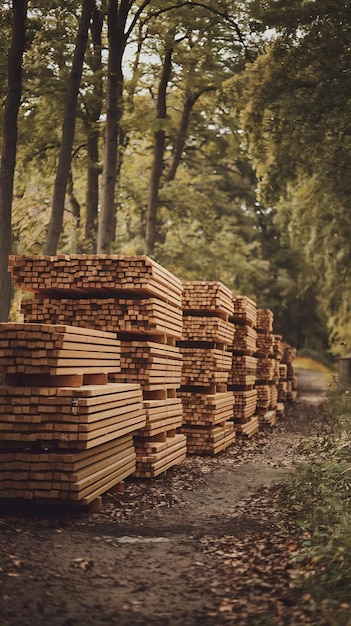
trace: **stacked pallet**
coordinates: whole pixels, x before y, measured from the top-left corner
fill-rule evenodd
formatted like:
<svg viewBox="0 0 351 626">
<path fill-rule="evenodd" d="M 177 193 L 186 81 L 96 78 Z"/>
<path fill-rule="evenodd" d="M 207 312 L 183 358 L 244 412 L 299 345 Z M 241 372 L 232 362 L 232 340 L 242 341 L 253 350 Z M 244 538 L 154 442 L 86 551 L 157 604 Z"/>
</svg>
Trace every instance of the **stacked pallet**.
<svg viewBox="0 0 351 626">
<path fill-rule="evenodd" d="M 228 389 L 232 390 L 234 395 L 234 421 L 236 430 L 240 435 L 251 436 L 258 432 L 259 422 L 256 414 L 257 396 L 257 391 L 255 387 L 257 371 L 257 360 L 255 356 L 257 341 L 256 325 L 257 321 L 257 306 L 255 302 L 246 296 L 238 295 L 232 295 L 233 313 L 230 319 L 234 327 L 234 340 L 232 346 L 232 368 L 230 373 Z"/>
<path fill-rule="evenodd" d="M 261 423 L 275 424 L 277 415 L 277 403 L 278 395 L 276 386 L 278 377 L 277 361 L 275 357 L 275 347 L 276 340 L 273 334 L 273 313 L 268 309 L 258 309 L 257 314 L 257 348 L 256 352 L 257 362 L 257 368 L 256 387 L 258 396 L 257 403 L 257 412 Z"/>
<path fill-rule="evenodd" d="M 183 331 L 181 340 L 176 343 L 181 349 L 183 361 L 181 384 L 178 394 L 183 403 L 183 425 L 180 431 L 187 436 L 187 454 L 197 454 L 214 455 L 225 449 L 235 441 L 235 430 L 232 422 L 233 412 L 233 393 L 227 390 L 228 377 L 231 369 L 231 354 L 229 348 L 232 344 L 234 329 L 229 320 L 232 310 L 231 291 L 220 282 L 186 281 L 183 284 Z"/>
<path fill-rule="evenodd" d="M 286 399 L 289 401 L 295 401 L 297 394 L 297 379 L 293 365 L 293 362 L 296 357 L 296 349 L 288 344 L 283 342 L 284 353 L 281 362 L 284 365 L 286 365 L 286 380 L 287 388 Z"/>
<path fill-rule="evenodd" d="M 136 456 L 133 441 L 133 432 L 146 424 L 140 385 L 122 384 L 108 384 L 108 374 L 120 371 L 120 341 L 111 333 L 83 330 L 76 327 L 42 324 L 0 324 L 0 369 L 5 374 L 5 384 L 0 389 L 0 497 L 29 498 L 39 501 L 51 501 L 88 504 L 133 473 L 136 466 Z"/>
<path fill-rule="evenodd" d="M 175 392 L 180 385 L 182 361 L 180 351 L 175 345 L 176 339 L 182 336 L 182 310 L 181 306 L 182 282 L 147 256 L 98 255 L 82 255 L 70 256 L 60 255 L 56 257 L 11 257 L 10 269 L 17 287 L 35 292 L 35 298 L 22 303 L 22 308 L 26 321 L 54 320 L 58 322 L 66 321 L 83 327 L 116 332 L 121 342 L 121 366 L 119 372 L 112 372 L 109 377 L 110 382 L 126 384 L 133 383 L 141 385 L 147 424 L 138 430 L 137 461 L 135 475 L 139 477 L 154 477 L 186 457 L 186 436 L 177 434 L 176 430 L 182 423 L 182 404 Z M 166 445 L 158 452 L 150 452 L 153 443 L 159 443 L 160 438 Z"/>
</svg>

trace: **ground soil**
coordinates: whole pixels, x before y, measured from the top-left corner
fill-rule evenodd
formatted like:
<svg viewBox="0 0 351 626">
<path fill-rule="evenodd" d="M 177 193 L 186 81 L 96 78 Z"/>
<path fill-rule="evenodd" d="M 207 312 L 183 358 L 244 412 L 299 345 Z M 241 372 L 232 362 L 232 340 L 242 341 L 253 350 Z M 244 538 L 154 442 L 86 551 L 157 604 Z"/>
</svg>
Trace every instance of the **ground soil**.
<svg viewBox="0 0 351 626">
<path fill-rule="evenodd" d="M 293 571 L 290 556 L 294 546 L 295 529 L 279 503 L 278 484 L 291 480 L 296 464 L 305 459 L 300 447 L 301 438 L 314 437 L 321 427 L 320 408 L 327 386 L 327 380 L 321 375 L 298 372 L 299 391 L 297 401 L 287 405 L 286 415 L 273 427 L 267 427 L 252 439 L 239 439 L 226 451 L 214 457 L 191 457 L 162 476 L 150 481 L 127 479 L 124 493 L 105 493 L 101 512 L 57 508 L 42 508 L 0 501 L 0 622 L 2 626 L 103 626 L 169 626 L 274 625 L 312 623 L 308 610 L 301 605 L 292 583 Z"/>
</svg>

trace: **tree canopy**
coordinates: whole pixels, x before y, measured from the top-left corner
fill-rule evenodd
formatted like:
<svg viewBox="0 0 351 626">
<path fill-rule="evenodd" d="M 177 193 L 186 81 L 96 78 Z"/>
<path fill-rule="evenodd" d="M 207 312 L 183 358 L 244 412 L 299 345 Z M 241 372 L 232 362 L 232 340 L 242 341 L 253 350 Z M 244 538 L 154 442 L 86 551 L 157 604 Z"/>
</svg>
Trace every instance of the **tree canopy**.
<svg viewBox="0 0 351 626">
<path fill-rule="evenodd" d="M 276 329 L 297 346 L 325 350 L 330 340 L 336 353 L 340 342 L 351 343 L 350 306 L 351 283 L 348 277 L 350 222 L 348 183 L 350 176 L 350 6 L 339 1 L 215 0 L 162 2 L 158 0 L 71 0 L 67 2 L 29 0 L 23 68 L 22 98 L 17 120 L 18 136 L 11 223 L 12 250 L 21 253 L 89 252 L 148 253 L 182 278 L 224 281 L 233 291 L 253 297 L 260 307 L 274 310 Z M 0 9 L 0 84 L 6 94 L 8 53 L 7 49 L 15 3 L 5 2 Z M 62 186 L 57 210 L 57 183 Z M 76 64 L 80 44 L 80 67 Z"/>
</svg>

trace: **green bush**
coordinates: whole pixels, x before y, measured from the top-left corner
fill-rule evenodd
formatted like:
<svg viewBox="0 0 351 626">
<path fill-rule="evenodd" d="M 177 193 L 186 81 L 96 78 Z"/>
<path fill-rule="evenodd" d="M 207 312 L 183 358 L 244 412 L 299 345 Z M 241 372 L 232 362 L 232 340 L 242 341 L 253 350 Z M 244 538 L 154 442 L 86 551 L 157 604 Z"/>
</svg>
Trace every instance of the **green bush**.
<svg viewBox="0 0 351 626">
<path fill-rule="evenodd" d="M 329 395 L 323 410 L 328 429 L 327 434 L 303 443 L 305 453 L 310 448 L 312 462 L 300 465 L 292 482 L 286 488 L 283 495 L 288 504 L 289 509 L 301 531 L 301 544 L 293 559 L 293 572 L 294 584 L 298 586 L 303 596 L 310 598 L 311 609 L 318 607 L 319 612 L 323 617 L 312 623 L 317 625 L 340 626 L 351 626 L 351 603 L 350 599 L 351 581 L 351 395 L 335 388 Z"/>
</svg>

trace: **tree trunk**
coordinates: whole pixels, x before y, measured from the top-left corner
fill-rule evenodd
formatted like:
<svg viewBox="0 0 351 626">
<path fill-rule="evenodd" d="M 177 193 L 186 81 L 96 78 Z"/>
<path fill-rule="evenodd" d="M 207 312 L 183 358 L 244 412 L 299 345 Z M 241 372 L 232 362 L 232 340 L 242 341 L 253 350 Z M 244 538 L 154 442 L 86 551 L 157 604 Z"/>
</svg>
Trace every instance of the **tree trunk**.
<svg viewBox="0 0 351 626">
<path fill-rule="evenodd" d="M 83 0 L 82 11 L 71 70 L 68 85 L 65 105 L 61 144 L 54 187 L 51 216 L 46 242 L 45 250 L 45 254 L 52 255 L 56 255 L 63 224 L 64 207 L 67 183 L 71 164 L 71 155 L 75 132 L 76 114 L 77 103 L 85 53 L 87 44 L 88 34 L 92 14 L 95 4 L 95 0 Z"/>
<path fill-rule="evenodd" d="M 96 252 L 96 239 L 99 193 L 99 177 L 100 173 L 99 156 L 99 142 L 100 132 L 98 125 L 102 109 L 102 60 L 101 56 L 102 48 L 102 42 L 101 37 L 103 22 L 103 14 L 95 7 L 91 25 L 92 47 L 92 51 L 88 61 L 91 69 L 94 75 L 94 87 L 92 97 L 88 102 L 87 107 L 87 116 L 85 123 L 87 134 L 87 150 L 88 162 L 86 196 L 85 246 L 90 253 Z"/>
<path fill-rule="evenodd" d="M 149 193 L 146 217 L 146 235 L 145 248 L 146 254 L 152 256 L 154 252 L 156 237 L 156 225 L 158 198 L 160 182 L 162 176 L 166 133 L 160 121 L 161 127 L 155 131 L 154 138 L 154 154 L 149 187 Z M 173 45 L 166 48 L 164 61 L 158 90 L 157 109 L 157 120 L 165 120 L 167 113 L 166 95 L 168 83 L 171 77 Z"/>
<path fill-rule="evenodd" d="M 8 56 L 8 88 L 4 114 L 2 153 L 0 167 L 0 322 L 7 322 L 9 313 L 11 300 L 11 279 L 8 269 L 8 258 L 11 253 L 12 223 L 12 208 L 14 175 L 16 163 L 17 133 L 17 121 L 22 92 L 22 64 L 26 41 L 27 0 L 13 0 L 12 40 Z"/>
<path fill-rule="evenodd" d="M 118 166 L 117 162 L 119 142 L 119 127 L 122 114 L 122 103 L 123 83 L 122 60 L 126 42 L 124 31 L 131 3 L 127 0 L 121 0 L 120 6 L 117 0 L 109 0 L 108 11 L 108 36 L 109 48 L 108 71 L 106 102 L 106 120 L 103 165 L 102 187 L 101 208 L 98 227 L 97 248 L 97 253 L 110 253 L 111 246 L 115 238 L 115 190 Z"/>
<path fill-rule="evenodd" d="M 178 167 L 180 163 L 185 144 L 190 118 L 191 111 L 196 103 L 203 93 L 210 91 L 215 91 L 216 87 L 212 86 L 209 86 L 204 88 L 195 94 L 187 93 L 185 99 L 176 142 L 173 150 L 171 163 L 165 177 L 166 182 L 170 182 L 174 180 Z"/>
<path fill-rule="evenodd" d="M 98 210 L 99 190 L 99 180 L 100 168 L 98 163 L 99 155 L 99 149 L 98 145 L 99 141 L 99 131 L 90 130 L 87 140 L 88 166 L 87 177 L 86 200 L 85 244 L 90 253 L 94 253 L 96 250 L 96 235 Z"/>
</svg>

